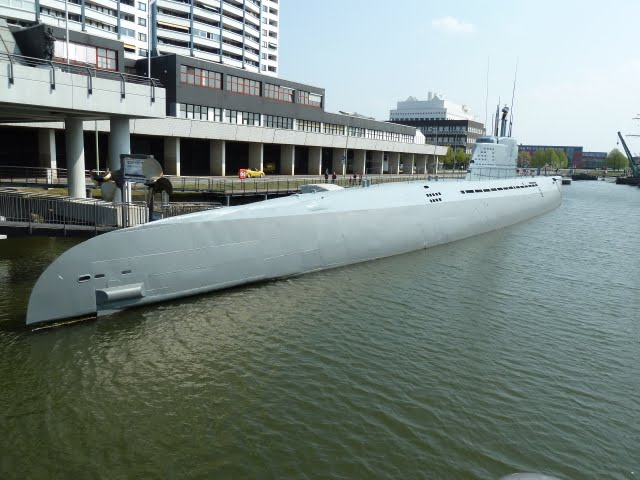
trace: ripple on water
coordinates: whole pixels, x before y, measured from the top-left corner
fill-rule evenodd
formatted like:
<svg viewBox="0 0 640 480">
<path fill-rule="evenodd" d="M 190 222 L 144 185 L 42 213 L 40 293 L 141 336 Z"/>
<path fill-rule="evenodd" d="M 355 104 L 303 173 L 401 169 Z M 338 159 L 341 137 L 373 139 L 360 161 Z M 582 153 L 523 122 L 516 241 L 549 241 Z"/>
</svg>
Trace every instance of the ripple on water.
<svg viewBox="0 0 640 480">
<path fill-rule="evenodd" d="M 0 462 L 1 477 L 117 477 L 496 478 L 517 471 L 539 471 L 562 478 L 631 478 L 640 467 L 636 453 L 640 407 L 637 401 L 640 329 L 637 322 L 640 270 L 634 256 L 640 225 L 640 192 L 601 183 L 571 185 L 560 209 L 516 226 L 440 247 L 325 272 L 240 288 L 126 312 L 69 328 L 31 334 L 18 329 L 29 288 L 50 260 L 73 243 L 60 239 L 0 251 L 0 378 L 2 450 L 16 452 Z M 624 222 L 615 212 L 625 211 Z"/>
</svg>

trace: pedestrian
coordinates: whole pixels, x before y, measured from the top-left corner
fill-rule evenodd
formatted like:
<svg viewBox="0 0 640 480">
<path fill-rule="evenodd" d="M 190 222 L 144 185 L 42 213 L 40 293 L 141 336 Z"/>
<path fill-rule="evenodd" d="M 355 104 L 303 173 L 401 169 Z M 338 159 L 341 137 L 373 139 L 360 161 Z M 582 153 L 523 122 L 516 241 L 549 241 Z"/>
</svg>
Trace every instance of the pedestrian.
<svg viewBox="0 0 640 480">
<path fill-rule="evenodd" d="M 357 175 L 354 171 L 353 178 L 353 185 L 356 185 L 357 181 Z"/>
<path fill-rule="evenodd" d="M 325 183 L 328 183 L 328 179 L 329 177 L 328 172 L 328 168 L 327 171 L 326 171 L 324 176 L 325 180 Z"/>
<path fill-rule="evenodd" d="M 332 182 L 330 183 L 335 183 L 337 176 L 335 172 L 335 170 L 332 174 Z"/>
</svg>

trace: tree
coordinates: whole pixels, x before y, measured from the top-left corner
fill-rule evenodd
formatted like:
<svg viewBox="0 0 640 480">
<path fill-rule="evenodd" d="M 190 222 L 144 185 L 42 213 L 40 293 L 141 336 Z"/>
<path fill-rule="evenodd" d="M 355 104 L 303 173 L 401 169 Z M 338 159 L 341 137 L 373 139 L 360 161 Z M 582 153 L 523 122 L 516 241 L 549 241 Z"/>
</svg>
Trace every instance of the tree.
<svg viewBox="0 0 640 480">
<path fill-rule="evenodd" d="M 554 166 L 557 168 L 567 168 L 569 164 L 569 161 L 567 156 L 564 150 L 558 149 L 556 151 L 558 158 L 558 164 Z"/>
<path fill-rule="evenodd" d="M 520 167 L 527 167 L 531 165 L 531 155 L 529 151 L 523 150 L 525 151 L 519 151 L 517 165 Z"/>
<path fill-rule="evenodd" d="M 544 150 L 536 150 L 532 156 L 531 158 L 531 162 L 530 163 L 531 167 L 538 168 L 544 167 L 546 163 L 546 154 Z"/>
<path fill-rule="evenodd" d="M 454 159 L 454 154 L 453 149 L 450 145 L 447 150 L 447 152 L 444 158 L 444 163 L 445 167 L 450 167 L 453 165 Z"/>
<path fill-rule="evenodd" d="M 546 159 L 545 166 L 556 168 L 556 166 L 559 162 L 559 159 L 555 149 L 549 149 L 545 150 L 545 155 Z"/>
<path fill-rule="evenodd" d="M 614 169 L 619 170 L 628 166 L 628 161 L 627 157 L 623 154 L 615 147 L 606 157 L 606 166 Z"/>
</svg>

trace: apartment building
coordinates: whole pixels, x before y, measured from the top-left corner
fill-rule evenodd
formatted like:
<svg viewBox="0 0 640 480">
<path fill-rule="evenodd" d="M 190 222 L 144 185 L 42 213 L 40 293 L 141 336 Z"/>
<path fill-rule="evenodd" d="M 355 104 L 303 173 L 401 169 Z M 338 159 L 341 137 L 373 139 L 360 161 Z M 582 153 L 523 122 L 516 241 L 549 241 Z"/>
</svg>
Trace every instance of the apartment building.
<svg viewBox="0 0 640 480">
<path fill-rule="evenodd" d="M 5 18 L 10 25 L 28 27 L 39 23 L 63 29 L 69 28 L 70 32 L 81 32 L 118 42 L 123 45 L 125 59 L 134 60 L 165 54 L 174 54 L 202 59 L 266 75 L 278 76 L 279 38 L 279 0 L 137 0 L 2 0 L 0 4 L 0 17 Z M 76 50 L 70 47 L 69 55 L 73 61 L 97 64 L 101 61 L 97 52 L 91 57 L 92 51 Z M 67 57 L 66 44 L 63 40 L 56 43 L 56 58 Z"/>
</svg>

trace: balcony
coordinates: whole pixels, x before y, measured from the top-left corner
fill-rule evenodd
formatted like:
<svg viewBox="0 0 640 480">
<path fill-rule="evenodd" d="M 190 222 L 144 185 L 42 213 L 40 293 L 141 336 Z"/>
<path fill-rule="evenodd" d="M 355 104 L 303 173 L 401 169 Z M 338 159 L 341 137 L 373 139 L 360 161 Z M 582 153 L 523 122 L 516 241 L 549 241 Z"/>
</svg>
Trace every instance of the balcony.
<svg viewBox="0 0 640 480">
<path fill-rule="evenodd" d="M 190 56 L 190 49 L 187 47 L 181 47 L 173 45 L 164 44 L 158 43 L 157 47 L 160 52 L 165 53 L 174 53 L 178 55 L 186 56 Z"/>
<path fill-rule="evenodd" d="M 103 23 L 111 25 L 116 26 L 117 18 L 113 16 L 87 8 L 85 11 L 85 15 L 86 19 L 89 19 Z"/>
<path fill-rule="evenodd" d="M 222 32 L 222 38 L 225 39 L 229 39 L 238 42 L 243 43 L 243 36 L 227 30 L 223 29 Z"/>
<path fill-rule="evenodd" d="M 219 24 L 220 20 L 220 13 L 215 13 L 209 10 L 194 6 L 194 18 L 197 16 L 210 20 Z M 212 26 L 208 24 L 207 28 L 212 28 Z"/>
<path fill-rule="evenodd" d="M 186 13 L 190 13 L 190 5 L 186 3 L 178 1 L 166 0 L 161 0 L 157 3 L 159 7 L 181 12 Z"/>
<path fill-rule="evenodd" d="M 190 27 L 190 20 L 165 14 L 163 13 L 157 13 L 157 19 L 158 23 L 163 22 L 169 25 L 174 25 L 180 27 L 186 28 L 187 33 Z"/>
<path fill-rule="evenodd" d="M 243 23 L 232 18 L 228 17 L 225 15 L 223 15 L 223 25 L 227 25 L 231 27 L 236 30 L 243 31 L 244 27 Z"/>
<path fill-rule="evenodd" d="M 243 55 L 243 51 L 242 48 L 226 44 L 223 41 L 222 46 L 223 53 L 226 52 L 236 55 L 241 56 Z"/>
<path fill-rule="evenodd" d="M 159 37 L 185 42 L 190 42 L 190 34 L 187 32 L 178 32 L 170 30 L 162 29 L 160 24 L 158 27 L 157 33 Z"/>
<path fill-rule="evenodd" d="M 228 65 L 236 68 L 240 68 L 244 67 L 242 61 L 223 56 L 222 58 L 222 62 L 224 65 Z"/>
</svg>

